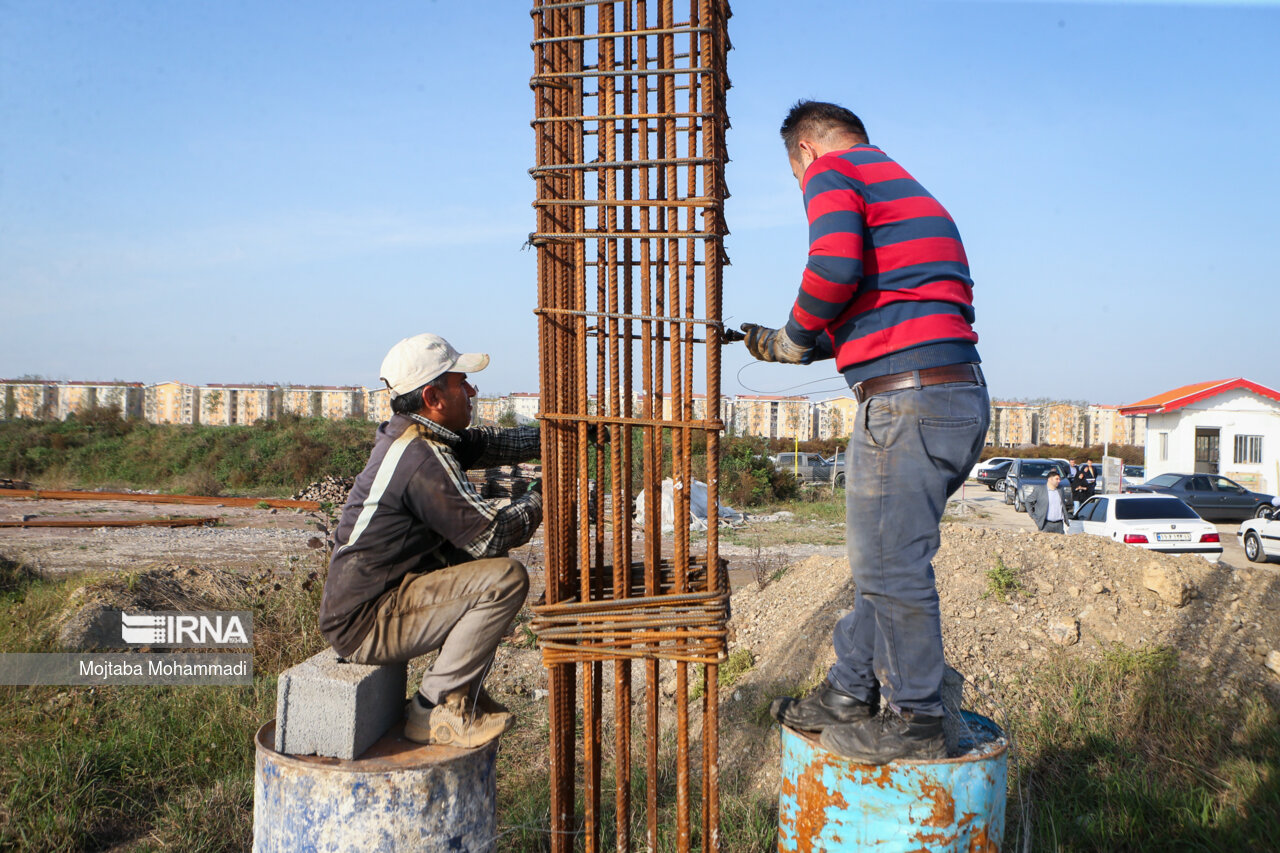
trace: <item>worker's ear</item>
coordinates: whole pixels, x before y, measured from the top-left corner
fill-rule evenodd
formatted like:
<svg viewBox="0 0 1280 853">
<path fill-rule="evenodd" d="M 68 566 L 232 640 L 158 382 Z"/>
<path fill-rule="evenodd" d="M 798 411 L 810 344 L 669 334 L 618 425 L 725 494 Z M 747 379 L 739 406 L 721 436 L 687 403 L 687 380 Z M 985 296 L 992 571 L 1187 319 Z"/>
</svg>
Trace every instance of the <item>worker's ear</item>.
<svg viewBox="0 0 1280 853">
<path fill-rule="evenodd" d="M 434 385 L 427 384 L 423 389 L 422 398 L 421 402 L 423 407 L 430 410 L 438 408 L 441 403 L 441 399 L 439 391 Z"/>
</svg>

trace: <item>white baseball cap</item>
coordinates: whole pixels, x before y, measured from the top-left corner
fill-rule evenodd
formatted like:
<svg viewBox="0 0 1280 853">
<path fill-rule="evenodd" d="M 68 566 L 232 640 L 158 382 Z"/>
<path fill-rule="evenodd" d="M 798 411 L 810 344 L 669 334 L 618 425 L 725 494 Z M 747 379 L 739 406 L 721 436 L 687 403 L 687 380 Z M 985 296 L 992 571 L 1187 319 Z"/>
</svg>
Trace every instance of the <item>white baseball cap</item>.
<svg viewBox="0 0 1280 853">
<path fill-rule="evenodd" d="M 392 347 L 384 359 L 380 369 L 380 377 L 388 386 L 395 397 L 411 392 L 447 372 L 473 373 L 483 370 L 489 363 L 489 355 L 481 353 L 460 353 L 444 339 L 434 334 L 424 333 L 400 341 Z"/>
</svg>

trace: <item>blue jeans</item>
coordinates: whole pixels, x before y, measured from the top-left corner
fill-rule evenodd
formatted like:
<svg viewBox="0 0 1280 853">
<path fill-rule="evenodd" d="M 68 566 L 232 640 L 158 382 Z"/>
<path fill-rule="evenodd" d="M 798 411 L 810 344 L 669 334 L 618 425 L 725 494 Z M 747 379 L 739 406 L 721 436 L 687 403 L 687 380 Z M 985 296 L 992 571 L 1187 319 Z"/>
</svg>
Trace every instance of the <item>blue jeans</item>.
<svg viewBox="0 0 1280 853">
<path fill-rule="evenodd" d="M 938 595 L 931 561 L 940 544 L 939 525 L 948 497 L 962 485 L 983 446 L 989 422 L 989 400 L 986 386 L 955 383 L 881 393 L 860 404 L 846 455 L 847 550 L 856 590 L 853 610 L 838 622 L 833 633 L 837 660 L 827 679 L 839 690 L 866 702 L 878 695 L 899 709 L 934 716 L 943 715 L 940 693 L 944 667 Z"/>
</svg>

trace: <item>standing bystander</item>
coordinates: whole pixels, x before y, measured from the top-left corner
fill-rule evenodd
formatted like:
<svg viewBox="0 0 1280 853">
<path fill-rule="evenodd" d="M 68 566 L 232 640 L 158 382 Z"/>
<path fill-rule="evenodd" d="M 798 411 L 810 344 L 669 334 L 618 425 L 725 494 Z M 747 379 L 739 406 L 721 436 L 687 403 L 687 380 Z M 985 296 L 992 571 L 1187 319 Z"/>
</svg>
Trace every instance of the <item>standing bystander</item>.
<svg viewBox="0 0 1280 853">
<path fill-rule="evenodd" d="M 1036 484 L 1026 502 L 1027 510 L 1040 531 L 1060 534 L 1065 532 L 1066 508 L 1059 488 L 1061 481 L 1060 473 L 1055 469 L 1048 474 L 1045 484 Z"/>
</svg>

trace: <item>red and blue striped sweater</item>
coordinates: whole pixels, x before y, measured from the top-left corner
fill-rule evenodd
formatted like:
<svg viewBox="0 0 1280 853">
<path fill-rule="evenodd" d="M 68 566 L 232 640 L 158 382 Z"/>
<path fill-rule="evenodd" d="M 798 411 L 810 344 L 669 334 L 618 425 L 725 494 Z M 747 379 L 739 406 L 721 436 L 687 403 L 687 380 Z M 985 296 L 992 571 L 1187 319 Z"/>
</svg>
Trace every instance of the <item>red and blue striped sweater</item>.
<svg viewBox="0 0 1280 853">
<path fill-rule="evenodd" d="M 810 237 L 809 258 L 786 329 L 793 341 L 822 353 L 833 353 L 839 369 L 851 384 L 876 376 L 950 364 L 979 361 L 973 327 L 972 286 L 965 252 L 957 229 L 948 212 L 912 176 L 875 146 L 861 145 L 842 151 L 829 153 L 812 162 L 802 180 Z"/>
</svg>

